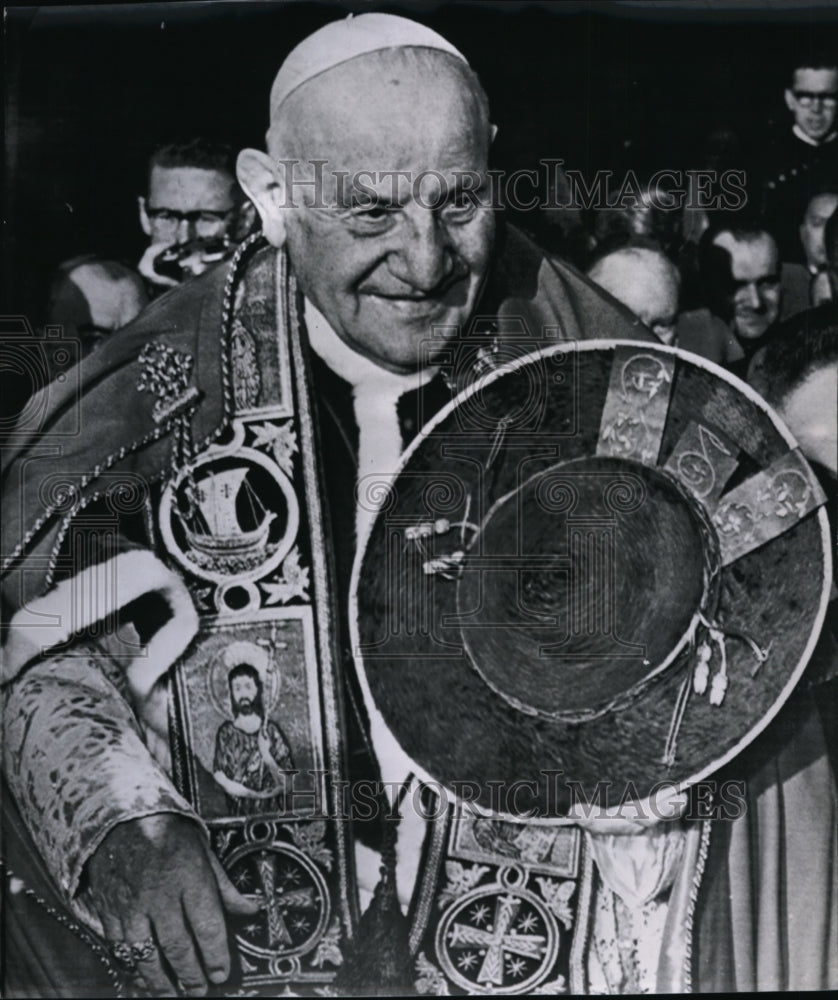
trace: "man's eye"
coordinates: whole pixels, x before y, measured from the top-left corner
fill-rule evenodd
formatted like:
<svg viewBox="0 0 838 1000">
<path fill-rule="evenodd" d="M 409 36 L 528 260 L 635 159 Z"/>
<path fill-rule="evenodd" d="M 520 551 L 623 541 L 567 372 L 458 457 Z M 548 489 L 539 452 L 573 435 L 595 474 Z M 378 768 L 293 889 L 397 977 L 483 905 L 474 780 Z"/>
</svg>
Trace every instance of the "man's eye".
<svg viewBox="0 0 838 1000">
<path fill-rule="evenodd" d="M 779 276 L 767 276 L 760 279 L 756 282 L 757 286 L 760 290 L 773 290 L 779 285 L 780 281 Z"/>
<path fill-rule="evenodd" d="M 393 223 L 396 216 L 396 211 L 388 206 L 374 203 L 369 203 L 353 206 L 346 217 L 349 227 L 357 231 L 364 233 L 370 232 L 375 233 L 386 231 Z"/>
<path fill-rule="evenodd" d="M 476 214 L 479 204 L 475 192 L 470 191 L 457 194 L 443 206 L 442 213 L 445 219 L 456 224 L 468 221 Z"/>
<path fill-rule="evenodd" d="M 366 207 L 360 207 L 353 209 L 353 215 L 357 218 L 362 218 L 372 220 L 382 219 L 387 216 L 388 211 L 385 207 L 374 205 Z"/>
</svg>

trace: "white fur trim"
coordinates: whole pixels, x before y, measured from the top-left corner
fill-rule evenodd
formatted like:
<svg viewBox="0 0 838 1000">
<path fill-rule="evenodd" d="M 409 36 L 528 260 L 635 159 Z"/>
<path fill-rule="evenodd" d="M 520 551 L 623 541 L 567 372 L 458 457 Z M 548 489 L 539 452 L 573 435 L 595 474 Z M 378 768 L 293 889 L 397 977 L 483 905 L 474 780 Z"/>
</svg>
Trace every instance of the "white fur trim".
<svg viewBox="0 0 838 1000">
<path fill-rule="evenodd" d="M 168 603 L 173 617 L 155 634 L 147 647 L 140 647 L 127 668 L 129 683 L 134 693 L 142 699 L 147 695 L 155 682 L 184 651 L 197 631 L 198 617 L 189 594 L 182 580 L 149 551 L 132 550 L 91 566 L 59 584 L 45 595 L 32 601 L 12 617 L 3 651 L 3 661 L 0 676 L 5 683 L 13 679 L 30 660 L 65 642 L 77 633 L 105 620 L 142 595 L 153 592 L 159 593 Z"/>
</svg>

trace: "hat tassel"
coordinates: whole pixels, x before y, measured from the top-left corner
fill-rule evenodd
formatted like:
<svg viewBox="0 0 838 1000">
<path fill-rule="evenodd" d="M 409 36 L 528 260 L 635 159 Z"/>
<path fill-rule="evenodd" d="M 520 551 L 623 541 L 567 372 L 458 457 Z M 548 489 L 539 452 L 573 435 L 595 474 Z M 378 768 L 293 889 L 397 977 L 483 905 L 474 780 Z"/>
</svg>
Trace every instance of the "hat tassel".
<svg viewBox="0 0 838 1000">
<path fill-rule="evenodd" d="M 769 657 L 773 642 L 763 649 L 749 636 L 741 631 L 727 628 L 723 629 L 709 621 L 699 612 L 699 621 L 707 629 L 710 640 L 715 643 L 718 649 L 720 664 L 719 668 L 711 683 L 709 700 L 712 705 L 721 705 L 724 699 L 728 684 L 726 640 L 739 639 L 749 646 L 756 660 L 756 664 L 750 673 L 753 678 Z M 698 647 L 698 661 L 694 673 L 694 689 L 697 694 L 704 694 L 709 676 L 709 664 L 712 653 L 709 643 L 705 641 Z"/>
<path fill-rule="evenodd" d="M 696 647 L 697 661 L 692 672 L 683 682 L 677 697 L 662 759 L 665 765 L 672 766 L 675 761 L 678 734 L 684 717 L 691 688 L 699 696 L 705 695 L 709 684 L 709 703 L 714 706 L 721 706 L 724 701 L 729 682 L 726 643 L 727 639 L 739 639 L 749 646 L 757 662 L 750 675 L 755 676 L 770 654 L 772 643 L 764 650 L 750 637 L 741 631 L 721 628 L 707 619 L 700 611 L 697 615 L 697 622 L 705 627 L 709 636 Z M 714 676 L 710 679 L 710 665 L 712 658 L 712 642 L 718 650 L 719 666 Z"/>
</svg>

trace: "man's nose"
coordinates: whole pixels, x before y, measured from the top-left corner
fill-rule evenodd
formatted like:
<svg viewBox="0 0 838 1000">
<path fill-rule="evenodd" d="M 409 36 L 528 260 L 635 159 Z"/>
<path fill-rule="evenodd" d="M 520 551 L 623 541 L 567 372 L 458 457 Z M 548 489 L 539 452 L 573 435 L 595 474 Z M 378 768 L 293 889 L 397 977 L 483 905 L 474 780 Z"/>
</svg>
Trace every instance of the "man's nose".
<svg viewBox="0 0 838 1000">
<path fill-rule="evenodd" d="M 196 234 L 196 223 L 193 218 L 183 216 L 178 220 L 177 239 L 177 243 L 184 243 L 194 238 Z"/>
<path fill-rule="evenodd" d="M 759 310 L 764 304 L 756 283 L 751 282 L 743 289 L 746 305 L 755 310 Z"/>
<path fill-rule="evenodd" d="M 432 291 L 450 274 L 454 266 L 453 253 L 446 230 L 436 214 L 430 209 L 418 208 L 405 219 L 400 247 L 391 260 L 390 269 L 395 275 L 415 289 L 421 291 Z"/>
</svg>

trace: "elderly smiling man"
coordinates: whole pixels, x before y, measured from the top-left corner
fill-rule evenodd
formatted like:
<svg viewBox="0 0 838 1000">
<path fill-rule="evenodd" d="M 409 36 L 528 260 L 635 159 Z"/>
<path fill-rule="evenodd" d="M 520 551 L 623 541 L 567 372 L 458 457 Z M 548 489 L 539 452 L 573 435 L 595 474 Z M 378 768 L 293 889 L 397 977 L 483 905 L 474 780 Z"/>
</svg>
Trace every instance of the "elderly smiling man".
<svg viewBox="0 0 838 1000">
<path fill-rule="evenodd" d="M 437 34 L 403 17 L 364 15 L 321 28 L 288 55 L 272 88 L 267 153 L 246 149 L 238 159 L 238 178 L 262 217 L 264 238 L 247 241 L 233 260 L 163 298 L 85 364 L 80 412 L 58 386 L 48 388 L 49 415 L 39 436 L 20 439 L 7 471 L 4 598 L 12 614 L 4 661 L 5 774 L 19 814 L 10 811 L 6 861 L 15 878 L 8 895 L 7 988 L 11 995 L 103 995 L 125 988 L 196 996 L 225 981 L 252 993 L 444 988 L 420 953 L 398 968 L 409 946 L 394 899 L 395 829 L 378 778 L 403 779 L 410 762 L 383 757 L 353 668 L 348 628 L 348 592 L 354 552 L 406 444 L 457 391 L 494 366 L 557 339 L 654 339 L 634 318 L 578 274 L 506 227 L 486 191 L 492 132 L 485 95 L 463 56 Z M 216 734 L 229 728 L 228 673 L 243 663 L 258 679 L 261 721 L 248 766 L 271 768 L 268 732 L 281 731 L 288 743 L 278 812 L 278 776 L 264 793 L 275 801 L 261 814 L 235 815 L 213 776 Z M 408 897 L 418 871 L 416 907 L 431 908 L 422 891 L 420 848 L 406 814 L 398 846 L 400 895 Z M 510 832 L 491 819 L 474 830 L 475 850 L 504 847 Z M 531 856 L 545 855 L 543 831 L 525 828 L 516 837 Z M 385 877 L 364 921 L 358 915 L 378 877 L 379 856 Z M 566 862 L 544 856 L 547 883 Z M 666 856 L 652 876 L 671 876 L 675 858 Z M 643 983 L 654 977 L 655 957 L 644 956 Z M 649 837 L 666 854 L 666 834 Z"/>
<path fill-rule="evenodd" d="M 84 369 L 79 433 L 57 461 L 44 459 L 42 445 L 61 433 L 70 412 L 56 385 L 46 390 L 51 411 L 40 436 L 22 440 L 9 468 L 4 596 L 14 614 L 5 652 L 5 774 L 22 817 L 10 834 L 9 866 L 20 879 L 9 899 L 8 987 L 12 992 L 84 995 L 102 978 L 105 990 L 126 976 L 152 992 L 198 994 L 232 974 L 228 935 L 235 936 L 232 970 L 246 982 L 329 983 L 351 945 L 359 911 L 349 811 L 334 790 L 344 778 L 377 777 L 345 638 L 347 588 L 357 530 L 374 505 L 364 493 L 365 477 L 393 470 L 403 445 L 472 373 L 551 338 L 650 337 L 640 324 L 571 269 L 549 259 L 501 220 L 482 194 L 492 133 L 484 91 L 462 55 L 433 31 L 398 16 L 366 15 L 329 25 L 303 42 L 285 61 L 272 88 L 267 153 L 246 149 L 238 159 L 239 180 L 262 216 L 264 240 L 249 241 L 233 261 L 169 295 L 99 353 Z M 233 641 L 272 651 L 262 662 L 265 716 L 287 734 L 295 766 L 313 779 L 284 797 L 297 822 L 274 818 L 247 828 L 228 815 L 211 776 L 214 735 L 229 717 L 221 667 Z"/>
</svg>

